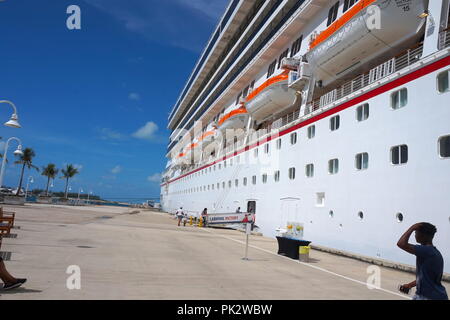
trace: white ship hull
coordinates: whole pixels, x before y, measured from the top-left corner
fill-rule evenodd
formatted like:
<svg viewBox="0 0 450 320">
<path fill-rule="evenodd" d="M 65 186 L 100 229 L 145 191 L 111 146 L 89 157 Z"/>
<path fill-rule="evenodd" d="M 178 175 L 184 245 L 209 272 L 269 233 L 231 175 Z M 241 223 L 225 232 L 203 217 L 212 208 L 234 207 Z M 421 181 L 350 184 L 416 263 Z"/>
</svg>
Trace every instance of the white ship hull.
<svg viewBox="0 0 450 320">
<path fill-rule="evenodd" d="M 450 74 L 450 31 L 442 26 L 450 21 L 448 2 L 432 2 L 421 18 L 426 19 L 425 27 L 416 19 L 400 28 L 402 43 L 413 42 L 413 46 L 407 52 L 400 48 L 391 55 L 381 50 L 378 57 L 363 67 L 325 88 L 315 83 L 325 60 L 306 49 L 294 52 L 295 57 L 309 57 L 313 76 L 301 86 L 302 93 L 262 91 L 267 101 L 279 100 L 295 109 L 294 113 L 277 116 L 275 109 L 266 108 L 264 103 L 246 104 L 255 130 L 269 129 L 269 133 L 256 139 L 249 131 L 246 139 L 240 139 L 234 150 L 231 144 L 189 168 L 172 174 L 161 186 L 161 205 L 166 212 L 173 212 L 181 206 L 192 214 L 198 214 L 206 207 L 210 213 L 234 212 L 238 206 L 244 211 L 251 205 L 255 210 L 256 224 L 265 236 L 275 237 L 277 229 L 286 227 L 287 222 L 304 223 L 304 238 L 313 244 L 398 263 L 415 265 L 415 257 L 399 249 L 396 244 L 400 237 L 412 224 L 425 221 L 434 224 L 438 228 L 433 244 L 438 247 L 444 258 L 444 271 L 450 274 L 450 155 L 443 149 L 450 148 L 450 91 L 448 85 Z M 256 78 L 254 88 L 258 88 L 274 75 L 274 60 L 286 57 L 284 48 L 294 48 L 300 32 L 305 32 L 305 37 L 325 28 L 329 7 L 323 7 L 323 2 L 312 0 L 292 11 L 292 16 L 267 44 L 242 73 L 245 80 Z M 217 108 L 211 104 L 212 119 L 216 110 L 235 104 L 237 93 L 247 85 L 238 77 L 225 89 L 221 88 L 217 96 Z M 406 10 L 408 5 L 423 2 L 414 0 L 401 1 L 382 1 Z M 397 162 L 395 150 L 402 150 L 407 145 L 407 160 L 403 152 Z M 364 167 L 358 167 L 358 155 L 365 157 Z M 309 164 L 314 164 L 314 176 L 308 176 L 311 172 Z M 294 95 L 301 95 L 303 99 L 293 102 Z M 273 115 L 275 121 L 260 123 Z M 337 60 L 341 66 L 345 61 L 340 56 Z M 395 38 L 389 37 L 390 44 L 395 43 Z M 415 7 L 414 15 L 422 11 Z M 185 123 L 170 119 L 174 124 Z M 447 141 L 448 147 L 440 141 Z M 361 59 L 373 59 L 368 56 Z"/>
</svg>

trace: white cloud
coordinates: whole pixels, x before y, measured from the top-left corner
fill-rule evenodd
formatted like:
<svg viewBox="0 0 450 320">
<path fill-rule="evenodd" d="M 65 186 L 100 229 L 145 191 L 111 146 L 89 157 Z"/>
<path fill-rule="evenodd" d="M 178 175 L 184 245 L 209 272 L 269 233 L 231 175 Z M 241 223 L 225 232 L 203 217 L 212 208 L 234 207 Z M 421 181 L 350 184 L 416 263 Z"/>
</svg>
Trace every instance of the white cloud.
<svg viewBox="0 0 450 320">
<path fill-rule="evenodd" d="M 126 137 L 122 134 L 111 129 L 107 128 L 100 128 L 98 130 L 100 134 L 100 138 L 104 140 L 124 140 L 125 138 Z"/>
<path fill-rule="evenodd" d="M 147 176 L 147 180 L 150 182 L 160 182 L 162 177 L 163 176 L 159 173 L 156 173 L 152 175 L 148 177 Z"/>
<path fill-rule="evenodd" d="M 128 97 L 130 101 L 131 100 L 136 101 L 140 101 L 141 98 L 139 94 L 137 93 L 130 93 Z"/>
<path fill-rule="evenodd" d="M 74 166 L 73 164 L 74 168 L 78 169 L 78 171 L 81 171 L 83 169 L 83 165 L 79 164 L 74 164 Z"/>
<path fill-rule="evenodd" d="M 158 130 L 158 126 L 153 122 L 149 121 L 142 127 L 135 132 L 132 136 L 139 139 L 152 140 L 156 138 L 155 134 Z"/>
<path fill-rule="evenodd" d="M 111 171 L 112 174 L 117 174 L 121 172 L 122 171 L 122 167 L 119 165 L 115 166 Z"/>
</svg>

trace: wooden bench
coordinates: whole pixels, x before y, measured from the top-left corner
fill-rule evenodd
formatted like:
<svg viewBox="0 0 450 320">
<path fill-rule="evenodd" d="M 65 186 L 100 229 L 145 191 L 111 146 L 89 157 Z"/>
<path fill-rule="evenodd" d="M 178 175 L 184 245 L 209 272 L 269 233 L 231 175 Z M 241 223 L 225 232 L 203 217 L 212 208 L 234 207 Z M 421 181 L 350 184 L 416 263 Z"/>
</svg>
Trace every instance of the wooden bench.
<svg viewBox="0 0 450 320">
<path fill-rule="evenodd" d="M 12 228 L 13 227 L 14 227 L 15 216 L 15 212 L 5 211 L 4 212 L 3 207 L 0 207 L 0 223 L 7 222 L 9 222 Z"/>
</svg>

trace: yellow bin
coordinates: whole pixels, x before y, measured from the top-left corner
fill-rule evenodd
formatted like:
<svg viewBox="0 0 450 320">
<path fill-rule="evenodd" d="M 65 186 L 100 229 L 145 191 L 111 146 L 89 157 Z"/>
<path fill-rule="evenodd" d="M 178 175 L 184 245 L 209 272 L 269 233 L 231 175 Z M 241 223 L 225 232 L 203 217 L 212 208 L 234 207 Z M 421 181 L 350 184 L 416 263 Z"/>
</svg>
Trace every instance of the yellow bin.
<svg viewBox="0 0 450 320">
<path fill-rule="evenodd" d="M 300 246 L 299 249 L 299 260 L 303 262 L 309 262 L 309 258 L 310 246 Z"/>
</svg>

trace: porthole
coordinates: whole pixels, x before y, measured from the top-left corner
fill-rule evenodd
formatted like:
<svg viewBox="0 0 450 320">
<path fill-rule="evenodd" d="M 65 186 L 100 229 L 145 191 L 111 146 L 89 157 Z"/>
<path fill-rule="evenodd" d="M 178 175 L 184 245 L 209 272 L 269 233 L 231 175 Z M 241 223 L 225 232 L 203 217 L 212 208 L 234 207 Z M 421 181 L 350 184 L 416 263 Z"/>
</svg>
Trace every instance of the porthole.
<svg viewBox="0 0 450 320">
<path fill-rule="evenodd" d="M 358 211 L 358 216 L 360 220 L 363 220 L 364 216 L 364 214 L 361 210 L 359 213 Z"/>
<path fill-rule="evenodd" d="M 399 223 L 403 222 L 404 218 L 403 214 L 401 213 L 397 213 L 396 216 L 397 222 L 399 222 Z"/>
<path fill-rule="evenodd" d="M 329 213 L 329 217 L 332 218 L 333 218 L 334 214 L 335 213 L 331 210 Z"/>
</svg>

